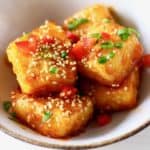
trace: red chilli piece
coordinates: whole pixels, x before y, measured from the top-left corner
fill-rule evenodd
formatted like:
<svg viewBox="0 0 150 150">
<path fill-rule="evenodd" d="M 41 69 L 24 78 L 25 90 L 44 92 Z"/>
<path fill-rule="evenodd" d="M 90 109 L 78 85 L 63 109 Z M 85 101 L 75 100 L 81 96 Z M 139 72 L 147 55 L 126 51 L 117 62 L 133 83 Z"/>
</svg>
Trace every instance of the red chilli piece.
<svg viewBox="0 0 150 150">
<path fill-rule="evenodd" d="M 54 38 L 46 36 L 41 40 L 42 45 L 43 44 L 54 44 L 55 42 Z"/>
<path fill-rule="evenodd" d="M 26 54 L 30 54 L 32 52 L 33 54 L 36 50 L 37 46 L 37 37 L 33 35 L 31 35 L 28 40 L 24 41 L 20 41 L 16 42 L 15 43 L 19 50 Z"/>
<path fill-rule="evenodd" d="M 77 94 L 77 90 L 78 92 L 77 88 L 76 88 L 72 86 L 64 86 L 61 91 L 60 93 L 60 97 L 65 98 L 69 98 Z"/>
<path fill-rule="evenodd" d="M 68 30 L 66 34 L 69 39 L 70 39 L 72 43 L 75 43 L 79 41 L 80 37 L 74 33 L 73 33 L 69 31 Z"/>
<path fill-rule="evenodd" d="M 110 40 L 111 39 L 111 35 L 110 34 L 106 32 L 103 32 L 101 33 L 102 39 L 106 40 Z"/>
<path fill-rule="evenodd" d="M 70 53 L 69 53 L 71 57 L 72 57 L 79 61 L 86 56 L 87 56 L 88 53 L 84 47 L 83 43 L 82 42 L 78 42 L 70 51 Z"/>
<path fill-rule="evenodd" d="M 150 54 L 146 54 L 148 55 L 144 55 L 142 59 L 142 65 L 145 67 L 150 67 Z"/>
<path fill-rule="evenodd" d="M 97 122 L 99 126 L 104 126 L 110 123 L 112 119 L 110 115 L 106 114 L 100 114 L 97 119 Z"/>
<path fill-rule="evenodd" d="M 91 38 L 83 38 L 81 42 L 80 40 L 70 51 L 70 56 L 74 57 L 75 59 L 79 61 L 88 55 L 94 44 L 95 44 L 96 40 Z"/>
</svg>

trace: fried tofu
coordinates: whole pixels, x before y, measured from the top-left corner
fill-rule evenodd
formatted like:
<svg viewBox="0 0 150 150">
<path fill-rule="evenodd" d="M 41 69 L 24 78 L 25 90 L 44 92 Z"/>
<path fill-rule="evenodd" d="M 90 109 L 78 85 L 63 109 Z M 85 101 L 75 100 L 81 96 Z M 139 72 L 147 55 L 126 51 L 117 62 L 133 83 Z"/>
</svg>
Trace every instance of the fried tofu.
<svg viewBox="0 0 150 150">
<path fill-rule="evenodd" d="M 78 35 L 80 35 L 80 36 L 88 31 L 88 28 L 94 24 L 99 24 L 104 23 L 108 21 L 112 21 L 113 22 L 114 20 L 109 10 L 109 8 L 102 5 L 95 4 L 97 5 L 94 5 L 90 7 L 84 9 L 76 13 L 72 16 L 68 18 L 64 21 L 64 25 L 67 30 L 70 30 L 69 27 L 70 24 L 75 21 L 75 19 L 83 20 L 81 19 L 87 19 L 87 21 L 84 21 L 74 29 L 71 29 L 72 32 Z"/>
<path fill-rule="evenodd" d="M 114 112 L 118 111 L 127 110 L 133 108 L 137 105 L 137 100 L 139 81 L 139 71 L 137 67 L 134 70 L 122 84 L 121 86 L 117 88 L 113 88 L 101 85 L 101 84 L 91 81 L 88 84 L 86 79 L 85 83 L 84 88 L 82 85 L 82 90 L 83 90 L 85 95 L 90 95 L 93 99 L 95 106 L 98 110 L 106 112 Z"/>
<path fill-rule="evenodd" d="M 65 21 L 65 25 L 69 30 L 69 25 L 72 24 L 77 28 L 70 30 L 74 33 L 81 35 L 80 41 L 74 45 L 73 51 L 79 60 L 78 60 L 78 71 L 85 76 L 98 81 L 101 84 L 107 85 L 112 87 L 117 86 L 128 76 L 133 69 L 135 65 L 139 62 L 142 56 L 143 50 L 142 46 L 137 37 L 138 34 L 136 30 L 134 29 L 122 26 L 115 22 L 110 12 L 109 8 L 99 5 L 95 5 L 85 9 L 77 13 L 70 18 Z M 81 18 L 89 20 L 83 22 L 79 19 L 83 19 Z M 81 25 L 76 26 L 77 23 L 78 25 L 78 21 L 83 23 L 79 23 Z M 91 42 L 91 39 L 95 40 L 95 42 Z M 78 20 L 73 22 L 74 19 Z"/>
<path fill-rule="evenodd" d="M 68 55 L 71 45 L 70 41 L 67 38 L 64 32 L 60 26 L 56 26 L 54 23 L 46 21 L 45 24 L 36 29 L 31 32 L 26 34 L 21 37 L 10 43 L 7 49 L 7 55 L 9 60 L 12 64 L 14 73 L 15 73 L 19 84 L 23 93 L 30 94 L 38 94 L 44 92 L 59 91 L 62 86 L 69 85 L 73 85 L 76 80 L 76 62 Z"/>
<path fill-rule="evenodd" d="M 20 92 L 13 92 L 12 95 L 12 108 L 13 110 L 16 114 L 17 118 L 24 122 L 30 127 L 42 134 L 48 136 L 54 137 L 57 138 L 61 138 L 68 137 L 68 136 L 76 134 L 83 129 L 89 120 L 92 116 L 93 110 L 93 104 L 89 97 L 81 97 L 77 95 L 70 99 L 65 99 L 65 100 L 59 97 L 45 97 L 47 98 L 41 97 L 36 98 L 38 97 L 29 96 L 25 94 L 21 94 Z"/>
<path fill-rule="evenodd" d="M 76 56 L 76 51 L 80 52 L 81 53 L 79 54 L 84 55 L 78 59 L 78 57 L 77 56 L 78 69 L 81 74 L 97 81 L 101 84 L 106 85 L 112 87 L 116 87 L 120 85 L 123 81 L 130 73 L 133 69 L 138 63 L 141 59 L 143 54 L 143 49 L 135 33 L 134 29 L 128 28 L 121 26 L 120 25 L 115 23 L 110 22 L 106 24 L 102 24 L 94 26 L 94 25 L 89 28 L 87 35 L 83 36 L 80 41 L 75 44 L 71 52 Z M 92 43 L 91 41 L 92 39 L 97 41 Z M 121 37 L 123 36 L 127 39 L 123 39 L 124 37 Z M 120 34 L 122 32 L 122 36 Z"/>
</svg>

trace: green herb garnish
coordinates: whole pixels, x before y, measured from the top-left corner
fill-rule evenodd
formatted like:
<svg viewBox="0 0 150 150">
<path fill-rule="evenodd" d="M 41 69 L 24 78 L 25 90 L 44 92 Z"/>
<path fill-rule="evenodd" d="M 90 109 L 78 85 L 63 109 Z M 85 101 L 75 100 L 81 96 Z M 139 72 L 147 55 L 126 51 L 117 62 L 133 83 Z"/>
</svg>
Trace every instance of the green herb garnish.
<svg viewBox="0 0 150 150">
<path fill-rule="evenodd" d="M 123 43 L 121 42 L 118 42 L 114 43 L 114 46 L 117 48 L 122 48 L 123 47 Z"/>
<path fill-rule="evenodd" d="M 49 71 L 50 73 L 54 74 L 58 72 L 58 68 L 56 67 L 51 67 Z"/>
<path fill-rule="evenodd" d="M 136 30 L 133 28 L 128 28 L 128 29 L 130 33 L 134 33 L 138 38 L 140 37 L 140 33 Z"/>
<path fill-rule="evenodd" d="M 98 59 L 98 63 L 103 64 L 105 63 L 115 56 L 115 52 L 111 51 L 108 55 L 99 57 Z"/>
<path fill-rule="evenodd" d="M 99 33 L 94 33 L 90 34 L 90 37 L 95 38 L 98 40 L 101 38 L 101 34 Z"/>
<path fill-rule="evenodd" d="M 129 32 L 128 28 L 122 28 L 124 29 L 119 29 L 117 33 L 120 37 L 121 39 L 125 41 L 125 40 L 129 39 L 128 38 L 131 34 L 131 32 Z"/>
<path fill-rule="evenodd" d="M 67 56 L 67 52 L 63 51 L 62 53 L 61 51 L 61 57 L 65 59 Z"/>
<path fill-rule="evenodd" d="M 98 63 L 103 64 L 107 62 L 107 60 L 106 56 L 102 56 L 98 58 Z"/>
<path fill-rule="evenodd" d="M 106 41 L 108 42 L 104 42 L 101 44 L 101 48 L 104 49 L 110 49 L 114 48 L 114 43 L 110 41 Z"/>
<path fill-rule="evenodd" d="M 7 112 L 8 112 L 12 105 L 10 101 L 5 101 L 3 104 L 3 109 Z"/>
<path fill-rule="evenodd" d="M 109 18 L 105 18 L 101 21 L 104 23 L 110 23 L 110 19 Z"/>
<path fill-rule="evenodd" d="M 89 20 L 86 18 L 80 18 L 76 19 L 76 18 L 68 24 L 68 29 L 70 30 L 74 30 L 75 29 L 82 24 L 87 23 Z"/>
<path fill-rule="evenodd" d="M 42 120 L 44 122 L 45 122 L 50 119 L 51 115 L 52 115 L 51 112 L 47 111 L 49 112 L 44 112 L 44 114 Z"/>
<path fill-rule="evenodd" d="M 114 57 L 115 55 L 115 53 L 113 51 L 108 54 L 109 59 Z"/>
<path fill-rule="evenodd" d="M 127 40 L 129 36 L 133 33 L 136 34 L 137 37 L 139 37 L 139 34 L 135 29 L 131 28 L 121 28 L 123 29 L 119 29 L 117 33 L 120 37 L 121 39 L 125 41 L 126 40 Z"/>
</svg>

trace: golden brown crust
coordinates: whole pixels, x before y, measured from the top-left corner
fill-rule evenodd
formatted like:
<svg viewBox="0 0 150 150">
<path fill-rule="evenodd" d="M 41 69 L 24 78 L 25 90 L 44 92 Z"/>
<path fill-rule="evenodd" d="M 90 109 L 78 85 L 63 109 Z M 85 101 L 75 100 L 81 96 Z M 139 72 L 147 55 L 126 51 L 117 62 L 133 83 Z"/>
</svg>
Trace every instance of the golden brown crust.
<svg viewBox="0 0 150 150">
<path fill-rule="evenodd" d="M 107 87 L 93 81 L 88 80 L 89 82 L 87 85 L 87 80 L 83 83 L 80 84 L 84 84 L 86 85 L 81 85 L 80 87 L 82 86 L 82 90 L 84 90 L 84 94 L 86 95 L 90 95 L 93 99 L 96 109 L 106 112 L 114 112 L 118 111 L 127 110 L 133 108 L 137 105 L 137 98 L 139 82 L 139 69 L 136 67 L 132 73 L 126 79 L 121 85 L 120 87 L 115 88 Z"/>
<path fill-rule="evenodd" d="M 76 29 L 71 32 L 75 33 L 79 35 L 82 35 L 87 32 L 89 27 L 90 27 L 94 24 L 99 24 L 103 23 L 103 19 L 106 19 L 107 18 L 111 20 L 112 21 L 114 21 L 112 16 L 110 12 L 108 7 L 103 6 L 103 5 L 96 4 L 92 6 L 84 9 L 76 13 L 72 16 L 68 18 L 64 21 L 64 25 L 67 30 L 68 28 L 68 24 L 76 18 L 85 18 L 89 20 L 87 23 L 81 25 Z"/>
<path fill-rule="evenodd" d="M 75 18 L 84 18 L 88 19 L 88 22 L 82 24 L 73 30 L 70 30 L 74 33 L 81 35 L 80 41 L 76 44 L 83 42 L 84 44 L 84 39 L 86 38 L 90 38 L 91 35 L 96 33 L 101 35 L 101 37 L 93 47 L 89 53 L 89 55 L 78 61 L 78 69 L 80 73 L 92 79 L 96 80 L 101 84 L 107 85 L 112 87 L 117 86 L 123 82 L 123 81 L 130 73 L 140 60 L 142 58 L 143 50 L 141 44 L 135 34 L 136 33 L 133 33 L 129 36 L 127 40 L 122 40 L 118 34 L 119 29 L 124 29 L 125 27 L 120 25 L 116 23 L 111 14 L 109 8 L 99 5 L 95 5 L 93 6 L 80 11 L 65 21 L 66 28 L 68 24 Z M 101 44 L 105 42 L 122 43 L 122 48 L 118 48 L 114 47 L 109 49 L 103 49 L 101 48 Z M 112 59 L 108 59 L 110 60 L 105 63 L 101 64 L 97 61 L 101 56 L 108 57 L 109 57 L 110 52 L 113 56 L 115 54 Z M 106 37 L 104 38 L 102 37 L 103 33 L 104 33 Z M 104 22 L 104 19 L 108 19 L 108 21 Z"/>
<path fill-rule="evenodd" d="M 71 45 L 64 32 L 60 26 L 56 26 L 56 25 L 50 22 L 46 22 L 45 25 L 43 25 L 37 29 L 32 31 L 32 32 L 19 38 L 10 44 L 7 50 L 7 55 L 9 60 L 12 64 L 13 66 L 13 70 L 17 77 L 17 79 L 22 90 L 22 92 L 29 94 L 35 94 L 39 93 L 43 90 L 47 92 L 52 91 L 59 91 L 63 85 L 71 85 L 75 83 L 76 79 L 76 62 L 71 58 L 67 55 L 64 60 L 64 58 L 62 58 L 62 52 L 69 53 L 69 52 Z M 35 52 L 31 54 L 27 54 L 20 51 L 18 47 L 16 46 L 15 42 L 29 40 L 30 35 L 35 36 L 40 39 L 50 36 L 48 37 L 54 38 L 54 43 L 47 45 L 41 44 L 39 49 Z M 50 70 L 52 68 L 57 68 L 57 73 L 51 73 Z M 45 50 L 44 48 L 45 45 Z"/>
<path fill-rule="evenodd" d="M 12 94 L 13 109 L 19 119 L 23 120 L 27 125 L 36 130 L 41 134 L 57 138 L 61 138 L 69 136 L 79 132 L 80 130 L 84 128 L 88 121 L 92 116 L 93 110 L 93 105 L 89 97 L 80 97 L 76 95 L 71 99 L 66 99 L 64 100 L 58 97 L 56 98 L 50 97 L 42 98 L 44 97 L 39 98 L 31 96 L 25 95 L 27 94 L 22 94 L 18 92 L 16 92 Z M 44 112 L 50 112 L 51 116 L 45 121 L 43 121 Z"/>
</svg>

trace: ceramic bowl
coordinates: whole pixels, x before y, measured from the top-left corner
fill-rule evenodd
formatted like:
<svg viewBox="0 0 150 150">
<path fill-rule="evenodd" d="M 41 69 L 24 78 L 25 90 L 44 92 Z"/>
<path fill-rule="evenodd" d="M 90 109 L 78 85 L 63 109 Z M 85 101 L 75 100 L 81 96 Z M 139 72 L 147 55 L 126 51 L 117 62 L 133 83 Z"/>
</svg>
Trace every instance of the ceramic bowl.
<svg viewBox="0 0 150 150">
<path fill-rule="evenodd" d="M 59 24 L 62 23 L 65 18 L 71 15 L 77 11 L 95 3 L 103 3 L 114 8 L 124 24 L 129 26 L 136 27 L 141 34 L 141 40 L 144 46 L 145 53 L 150 53 L 150 32 L 149 28 L 150 24 L 148 16 L 146 15 L 150 13 L 149 5 L 147 5 L 146 0 L 139 1 L 133 0 L 132 1 L 128 0 L 86 0 L 60 0 L 27 0 L 23 1 L 17 0 L 0 0 L 0 72 L 0 129 L 12 136 L 21 140 L 34 144 L 46 147 L 65 148 L 86 148 L 97 147 L 115 142 L 128 137 L 139 131 L 145 127 L 150 123 L 150 70 L 145 70 L 142 75 L 142 82 L 141 86 L 140 91 L 139 105 L 134 109 L 130 111 L 118 113 L 113 116 L 113 121 L 108 125 L 101 128 L 91 123 L 86 130 L 79 135 L 66 140 L 55 139 L 46 137 L 39 134 L 26 127 L 15 122 L 9 119 L 8 114 L 3 110 L 2 105 L 3 101 L 9 100 L 9 95 L 10 91 L 16 87 L 17 83 L 15 77 L 12 73 L 12 70 L 8 66 L 5 60 L 5 50 L 9 42 L 22 34 L 23 31 L 27 32 L 40 25 L 47 19 L 55 21 Z"/>
</svg>

